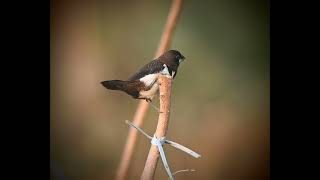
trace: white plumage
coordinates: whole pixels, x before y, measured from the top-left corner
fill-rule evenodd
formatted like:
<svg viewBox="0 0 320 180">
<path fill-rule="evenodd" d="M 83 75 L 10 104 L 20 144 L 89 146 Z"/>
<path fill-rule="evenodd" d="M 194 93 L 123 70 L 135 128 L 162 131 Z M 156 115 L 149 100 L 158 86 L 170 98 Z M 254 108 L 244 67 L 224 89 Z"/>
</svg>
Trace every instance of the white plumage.
<svg viewBox="0 0 320 180">
<path fill-rule="evenodd" d="M 159 89 L 159 84 L 158 86 L 157 80 L 160 74 L 165 75 L 170 78 L 174 78 L 173 77 L 175 73 L 173 70 L 172 75 L 171 77 L 167 66 L 164 63 L 164 68 L 161 72 L 154 74 L 149 74 L 145 76 L 144 77 L 139 79 L 142 82 L 147 86 L 153 86 L 147 91 L 142 91 L 138 94 L 140 94 L 139 98 L 148 98 L 152 99 Z"/>
<path fill-rule="evenodd" d="M 158 76 L 158 74 L 149 74 L 140 79 L 140 81 L 144 83 L 146 86 L 150 86 L 151 85 L 157 80 Z"/>
</svg>

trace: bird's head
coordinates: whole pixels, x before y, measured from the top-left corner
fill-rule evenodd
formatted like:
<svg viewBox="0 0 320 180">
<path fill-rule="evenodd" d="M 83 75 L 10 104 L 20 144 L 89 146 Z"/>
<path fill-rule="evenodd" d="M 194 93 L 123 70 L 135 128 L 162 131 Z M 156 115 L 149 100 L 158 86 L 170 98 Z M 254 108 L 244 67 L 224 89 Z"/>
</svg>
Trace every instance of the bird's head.
<svg viewBox="0 0 320 180">
<path fill-rule="evenodd" d="M 185 58 L 179 51 L 175 50 L 170 50 L 161 55 L 158 59 L 169 67 L 175 67 L 177 68 L 181 62 L 182 62 L 186 59 Z"/>
</svg>

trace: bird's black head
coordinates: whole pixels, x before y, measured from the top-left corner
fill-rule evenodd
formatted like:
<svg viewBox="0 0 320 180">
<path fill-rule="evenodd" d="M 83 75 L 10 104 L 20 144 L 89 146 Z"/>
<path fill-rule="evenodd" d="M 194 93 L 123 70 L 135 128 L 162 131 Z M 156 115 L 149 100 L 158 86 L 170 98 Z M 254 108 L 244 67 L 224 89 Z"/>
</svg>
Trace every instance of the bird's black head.
<svg viewBox="0 0 320 180">
<path fill-rule="evenodd" d="M 167 66 L 175 69 L 178 68 L 179 64 L 184 61 L 185 58 L 179 51 L 175 50 L 170 50 L 161 55 L 158 59 L 162 62 L 166 64 Z"/>
</svg>

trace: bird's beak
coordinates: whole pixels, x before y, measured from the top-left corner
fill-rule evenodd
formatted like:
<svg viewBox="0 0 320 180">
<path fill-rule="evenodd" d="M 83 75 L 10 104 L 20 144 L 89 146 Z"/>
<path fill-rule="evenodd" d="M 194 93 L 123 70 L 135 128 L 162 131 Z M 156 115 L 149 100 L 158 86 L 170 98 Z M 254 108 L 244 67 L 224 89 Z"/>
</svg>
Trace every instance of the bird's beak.
<svg viewBox="0 0 320 180">
<path fill-rule="evenodd" d="M 180 64 L 182 62 L 185 61 L 185 57 L 183 55 L 179 61 Z"/>
</svg>

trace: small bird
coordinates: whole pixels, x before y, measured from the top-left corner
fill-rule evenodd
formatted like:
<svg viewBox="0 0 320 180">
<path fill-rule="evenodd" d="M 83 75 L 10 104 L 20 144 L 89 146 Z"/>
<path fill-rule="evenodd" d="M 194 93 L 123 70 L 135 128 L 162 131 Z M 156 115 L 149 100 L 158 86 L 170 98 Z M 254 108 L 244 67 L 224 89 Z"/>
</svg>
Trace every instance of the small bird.
<svg viewBox="0 0 320 180">
<path fill-rule="evenodd" d="M 159 89 L 159 85 L 157 81 L 160 74 L 165 75 L 168 77 L 173 78 L 176 76 L 179 64 L 185 60 L 185 58 L 179 51 L 175 50 L 169 50 L 156 59 L 145 65 L 127 80 L 109 80 L 101 82 L 104 87 L 111 90 L 119 90 L 124 92 L 131 96 L 135 99 L 143 99 L 152 104 L 152 98 L 155 96 Z M 159 109 L 153 106 L 154 108 Z"/>
</svg>

